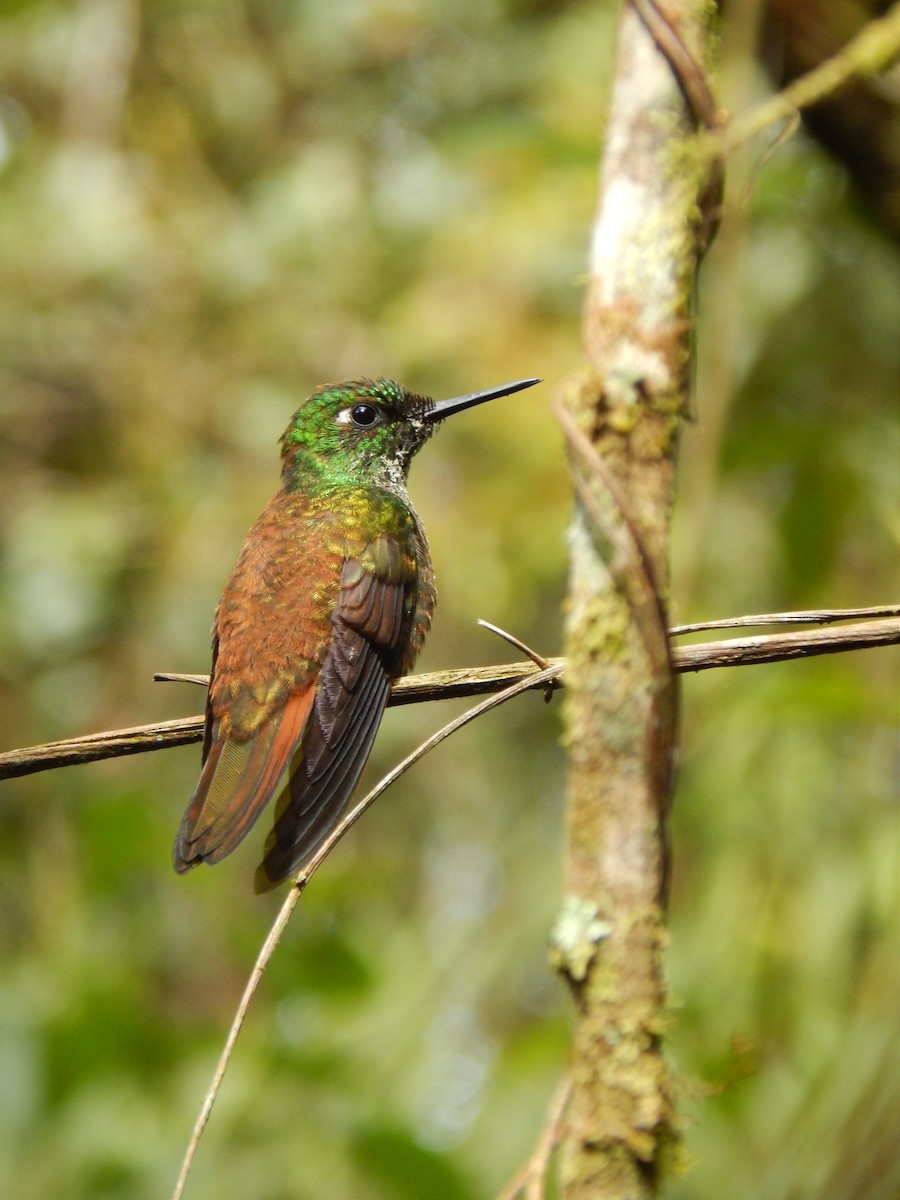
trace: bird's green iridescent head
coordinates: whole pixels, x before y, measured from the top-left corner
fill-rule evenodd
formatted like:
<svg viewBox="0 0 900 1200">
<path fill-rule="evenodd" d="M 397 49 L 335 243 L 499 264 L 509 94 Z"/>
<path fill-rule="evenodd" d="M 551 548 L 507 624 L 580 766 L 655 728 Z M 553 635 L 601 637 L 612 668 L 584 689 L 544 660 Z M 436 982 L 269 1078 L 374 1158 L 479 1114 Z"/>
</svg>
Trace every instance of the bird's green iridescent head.
<svg viewBox="0 0 900 1200">
<path fill-rule="evenodd" d="M 323 386 L 313 393 L 294 415 L 281 440 L 285 483 L 312 475 L 330 483 L 354 482 L 403 485 L 411 458 L 430 436 L 436 426 L 425 417 L 434 407 L 433 401 L 403 388 L 392 380 L 363 380 Z"/>
<path fill-rule="evenodd" d="M 391 381 L 365 379 L 322 386 L 295 413 L 281 440 L 284 484 L 289 489 L 314 486 L 375 485 L 403 491 L 411 458 L 430 437 L 437 424 L 447 416 L 490 399 L 523 389 L 541 381 L 531 378 L 436 403 Z"/>
</svg>

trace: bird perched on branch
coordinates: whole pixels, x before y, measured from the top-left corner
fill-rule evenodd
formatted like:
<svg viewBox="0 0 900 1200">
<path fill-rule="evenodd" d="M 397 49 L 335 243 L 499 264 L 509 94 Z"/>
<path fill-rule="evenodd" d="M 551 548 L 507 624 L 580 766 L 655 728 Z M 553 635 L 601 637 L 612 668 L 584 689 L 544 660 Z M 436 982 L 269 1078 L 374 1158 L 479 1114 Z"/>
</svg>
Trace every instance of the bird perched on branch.
<svg viewBox="0 0 900 1200">
<path fill-rule="evenodd" d="M 298 409 L 282 438 L 282 483 L 248 535 L 218 605 L 212 632 L 212 669 L 207 699 L 202 771 L 172 850 L 176 872 L 222 860 L 243 840 L 269 801 L 275 797 L 274 820 L 256 876 L 256 891 L 269 890 L 308 861 L 340 820 L 368 757 L 393 682 L 412 667 L 430 625 L 436 597 L 426 536 L 409 500 L 406 483 L 410 462 L 442 419 L 470 407 L 539 383 L 532 378 L 437 403 L 387 380 L 362 380 L 321 387 Z"/>
</svg>

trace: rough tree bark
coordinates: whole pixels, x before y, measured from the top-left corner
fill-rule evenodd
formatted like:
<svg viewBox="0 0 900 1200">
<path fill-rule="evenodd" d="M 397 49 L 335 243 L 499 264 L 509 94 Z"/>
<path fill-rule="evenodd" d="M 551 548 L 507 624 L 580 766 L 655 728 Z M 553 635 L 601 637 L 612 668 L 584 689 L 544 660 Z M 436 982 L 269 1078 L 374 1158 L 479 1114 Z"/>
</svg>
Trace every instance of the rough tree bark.
<svg viewBox="0 0 900 1200">
<path fill-rule="evenodd" d="M 554 961 L 571 986 L 576 1006 L 572 1091 L 560 1162 L 562 1194 L 569 1200 L 634 1200 L 652 1196 L 678 1141 L 671 1074 L 661 1050 L 666 998 L 660 957 L 665 944 L 666 821 L 677 737 L 677 697 L 666 635 L 667 554 L 675 456 L 680 427 L 688 411 L 694 283 L 703 241 L 703 211 L 711 173 L 696 149 L 697 122 L 711 119 L 706 82 L 714 6 L 705 0 L 674 0 L 663 8 L 650 0 L 635 0 L 623 7 L 591 254 L 585 325 L 587 366 L 569 387 L 560 413 L 569 446 L 577 504 L 571 527 L 571 566 L 567 644 L 566 734 L 570 759 L 566 899 L 553 939 Z"/>
</svg>

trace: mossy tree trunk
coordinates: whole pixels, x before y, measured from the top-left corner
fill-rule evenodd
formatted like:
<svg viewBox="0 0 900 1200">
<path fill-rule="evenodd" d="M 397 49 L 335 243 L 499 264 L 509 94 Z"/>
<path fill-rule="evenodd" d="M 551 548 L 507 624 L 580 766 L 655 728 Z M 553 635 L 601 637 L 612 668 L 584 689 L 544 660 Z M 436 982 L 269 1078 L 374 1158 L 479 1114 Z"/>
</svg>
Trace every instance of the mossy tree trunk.
<svg viewBox="0 0 900 1200">
<path fill-rule="evenodd" d="M 655 5 L 645 0 L 623 7 L 591 257 L 585 321 L 587 366 L 568 388 L 561 417 L 568 441 L 577 503 L 571 527 L 571 569 L 568 617 L 566 727 L 570 759 L 566 899 L 554 939 L 555 963 L 571 985 L 577 1011 L 572 1088 L 561 1158 L 562 1194 L 569 1200 L 633 1200 L 655 1195 L 662 1170 L 678 1143 L 672 1080 L 661 1046 L 666 1017 L 661 955 L 665 945 L 666 826 L 677 740 L 677 696 L 665 632 L 670 514 L 679 431 L 689 407 L 693 296 L 710 173 L 698 151 L 696 95 L 704 91 L 714 8 L 703 0 L 671 5 L 664 21 Z"/>
</svg>

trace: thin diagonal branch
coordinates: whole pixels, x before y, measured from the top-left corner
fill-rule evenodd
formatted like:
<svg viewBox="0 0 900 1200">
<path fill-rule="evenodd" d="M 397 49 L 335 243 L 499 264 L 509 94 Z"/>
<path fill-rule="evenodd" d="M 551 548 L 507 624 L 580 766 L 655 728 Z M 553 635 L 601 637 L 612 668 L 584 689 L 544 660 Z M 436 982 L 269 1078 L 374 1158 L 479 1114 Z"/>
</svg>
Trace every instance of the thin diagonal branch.
<svg viewBox="0 0 900 1200">
<path fill-rule="evenodd" d="M 532 687 L 544 687 L 555 678 L 558 668 L 552 666 L 514 683 L 498 694 L 483 701 L 437 731 L 396 766 L 364 797 L 346 814 L 297 876 L 261 949 L 247 982 L 221 1054 L 192 1132 L 171 1200 L 180 1200 L 202 1135 L 210 1116 L 242 1026 L 263 974 L 301 896 L 313 875 L 341 838 L 373 803 L 406 771 L 444 740 L 474 720 Z"/>
<path fill-rule="evenodd" d="M 797 112 L 810 107 L 833 93 L 854 76 L 878 73 L 900 54 L 900 3 L 895 3 L 883 17 L 871 21 L 835 55 L 794 81 L 780 92 L 747 114 L 734 119 L 710 136 L 710 142 L 727 153 L 781 121 L 795 120 Z"/>
<path fill-rule="evenodd" d="M 544 1126 L 535 1149 L 528 1160 L 497 1196 L 495 1200 L 515 1200 L 524 1194 L 524 1200 L 542 1200 L 544 1193 L 544 1183 L 550 1159 L 560 1139 L 563 1120 L 572 1089 L 572 1077 L 568 1072 L 557 1086 L 552 1096 Z"/>
<path fill-rule="evenodd" d="M 697 126 L 709 130 L 716 128 L 721 122 L 722 118 L 707 76 L 678 33 L 671 19 L 655 0 L 630 0 L 660 51 L 666 59 L 677 81 L 685 101 Z"/>
<path fill-rule="evenodd" d="M 509 644 L 520 650 L 540 669 L 545 669 L 549 664 L 549 660 L 540 654 L 514 635 L 487 620 L 479 619 L 478 625 L 497 635 Z"/>
<path fill-rule="evenodd" d="M 563 406 L 557 405 L 555 414 L 563 429 L 572 461 L 572 476 L 576 494 L 590 519 L 589 531 L 598 553 L 602 556 L 616 586 L 628 599 L 635 624 L 640 631 L 647 655 L 657 671 L 669 673 L 672 667 L 666 624 L 667 617 L 662 589 L 644 537 L 638 528 L 621 486 L 602 457 Z"/>
</svg>

